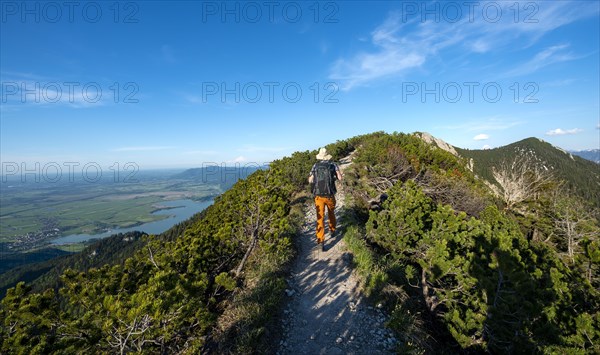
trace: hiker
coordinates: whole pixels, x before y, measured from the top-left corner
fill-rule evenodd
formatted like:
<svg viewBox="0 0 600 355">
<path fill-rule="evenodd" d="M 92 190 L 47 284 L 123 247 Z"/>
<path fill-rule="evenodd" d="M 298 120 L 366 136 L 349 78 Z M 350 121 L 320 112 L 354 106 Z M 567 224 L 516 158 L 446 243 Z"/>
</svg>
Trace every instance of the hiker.
<svg viewBox="0 0 600 355">
<path fill-rule="evenodd" d="M 312 184 L 312 191 L 314 196 L 317 215 L 317 226 L 316 230 L 317 244 L 320 244 L 323 251 L 325 250 L 325 233 L 324 229 L 325 219 L 325 208 L 327 206 L 329 222 L 329 231 L 331 236 L 333 236 L 336 228 L 336 220 L 334 212 L 336 202 L 335 197 L 336 190 L 335 179 L 342 181 L 342 176 L 338 165 L 331 161 L 332 155 L 328 154 L 326 148 L 320 148 L 319 152 L 316 157 L 318 162 L 313 165 L 309 177 L 309 183 Z"/>
</svg>

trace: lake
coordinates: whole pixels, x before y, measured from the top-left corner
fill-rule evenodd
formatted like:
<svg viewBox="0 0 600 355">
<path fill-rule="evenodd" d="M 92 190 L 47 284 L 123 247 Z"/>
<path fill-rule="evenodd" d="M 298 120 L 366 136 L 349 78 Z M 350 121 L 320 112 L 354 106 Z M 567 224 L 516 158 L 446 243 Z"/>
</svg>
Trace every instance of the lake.
<svg viewBox="0 0 600 355">
<path fill-rule="evenodd" d="M 102 233 L 90 235 L 91 234 L 74 234 L 52 240 L 51 244 L 56 245 L 60 245 L 84 242 L 91 239 L 100 239 L 108 237 L 115 234 L 136 231 L 141 231 L 150 234 L 159 234 L 164 232 L 176 224 L 184 221 L 188 219 L 196 213 L 200 212 L 213 203 L 212 201 L 205 201 L 199 202 L 186 199 L 169 201 L 160 202 L 161 206 L 170 207 L 167 209 L 162 209 L 152 213 L 155 215 L 166 215 L 170 217 L 158 221 L 150 222 L 133 227 L 125 228 L 118 228 Z"/>
</svg>

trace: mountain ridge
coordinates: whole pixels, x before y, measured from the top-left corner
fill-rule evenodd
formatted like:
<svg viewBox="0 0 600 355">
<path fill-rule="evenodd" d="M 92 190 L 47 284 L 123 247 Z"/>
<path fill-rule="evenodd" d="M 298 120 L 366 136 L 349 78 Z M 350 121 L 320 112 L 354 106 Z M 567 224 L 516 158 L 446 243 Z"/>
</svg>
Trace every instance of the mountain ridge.
<svg viewBox="0 0 600 355">
<path fill-rule="evenodd" d="M 460 156 L 472 161 L 472 169 L 474 173 L 494 185 L 499 186 L 498 180 L 494 175 L 494 171 L 500 169 L 503 164 L 523 164 L 524 171 L 536 169 L 541 172 L 545 172 L 564 182 L 567 188 L 572 190 L 582 197 L 600 206 L 600 166 L 588 160 L 573 155 L 566 151 L 538 138 L 530 137 L 501 147 L 483 150 L 471 150 L 459 148 L 455 148 Z"/>
<path fill-rule="evenodd" d="M 573 179 L 574 189 L 557 189 L 559 174 L 545 175 L 544 171 L 583 171 L 594 164 L 565 153 L 538 139 L 529 139 L 489 152 L 461 150 L 429 135 L 375 132 L 326 145 L 335 162 L 351 154 L 352 162 L 344 172 L 344 208 L 340 210 L 343 227 L 335 238 L 344 238 L 349 251 L 345 254 L 361 280 L 361 291 L 389 316 L 388 327 L 395 333 L 394 350 L 405 353 L 474 352 L 580 352 L 600 350 L 600 254 L 598 209 L 590 206 L 579 189 L 598 193 L 595 180 Z M 72 352 L 90 347 L 106 352 L 118 351 L 208 353 L 272 353 L 278 346 L 272 342 L 282 324 L 279 315 L 290 296 L 290 263 L 294 255 L 293 241 L 303 236 L 306 217 L 302 209 L 312 199 L 306 177 L 315 161 L 316 150 L 294 153 L 242 179 L 217 198 L 211 206 L 168 236 L 148 236 L 125 261 L 83 271 L 67 270 L 62 274 L 60 290 L 35 291 L 21 282 L 8 291 L 0 306 L 2 351 Z M 491 193 L 489 178 L 502 193 Z"/>
</svg>

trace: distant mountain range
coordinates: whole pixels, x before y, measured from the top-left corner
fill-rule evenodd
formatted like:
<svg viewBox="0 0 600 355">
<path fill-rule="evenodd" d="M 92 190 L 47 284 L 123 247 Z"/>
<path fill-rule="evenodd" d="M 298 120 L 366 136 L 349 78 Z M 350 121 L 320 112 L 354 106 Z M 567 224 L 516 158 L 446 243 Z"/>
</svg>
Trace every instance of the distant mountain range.
<svg viewBox="0 0 600 355">
<path fill-rule="evenodd" d="M 184 171 L 173 176 L 174 179 L 194 180 L 206 182 L 214 182 L 221 183 L 233 181 L 234 182 L 241 178 L 245 178 L 260 168 L 257 166 L 240 167 L 234 166 L 221 166 L 215 165 L 213 166 L 207 166 L 199 168 L 192 168 Z"/>
<path fill-rule="evenodd" d="M 590 150 L 570 151 L 569 150 L 570 153 L 594 162 L 598 164 L 600 164 L 600 149 L 588 149 Z"/>
<path fill-rule="evenodd" d="M 221 166 L 215 165 L 213 166 L 206 166 L 199 168 L 191 168 L 172 176 L 172 179 L 177 180 L 194 181 L 200 183 L 205 183 L 218 185 L 223 193 L 230 188 L 240 179 L 245 179 L 260 168 L 257 166 L 247 166 L 243 167 L 237 166 Z"/>
</svg>

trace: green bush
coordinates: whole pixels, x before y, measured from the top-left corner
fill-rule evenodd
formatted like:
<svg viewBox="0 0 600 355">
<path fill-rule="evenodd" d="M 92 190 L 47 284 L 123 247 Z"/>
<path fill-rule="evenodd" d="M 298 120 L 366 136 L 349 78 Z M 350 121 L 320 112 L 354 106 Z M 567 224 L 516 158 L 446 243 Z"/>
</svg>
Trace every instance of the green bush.
<svg viewBox="0 0 600 355">
<path fill-rule="evenodd" d="M 131 257 L 122 264 L 93 268 L 86 272 L 66 271 L 62 277 L 63 286 L 57 294 L 51 289 L 42 294 L 32 293 L 22 285 L 10 290 L 0 309 L 4 322 L 0 326 L 2 352 L 30 353 L 75 352 L 91 349 L 100 352 L 141 352 L 182 351 L 197 352 L 208 345 L 207 340 L 229 298 L 243 291 L 245 274 L 253 273 L 249 268 L 267 267 L 273 270 L 281 269 L 291 256 L 290 237 L 294 231 L 289 217 L 291 196 L 295 185 L 300 185 L 299 173 L 293 167 L 307 165 L 306 154 L 300 154 L 286 164 L 277 162 L 267 170 L 256 172 L 217 198 L 195 223 L 188 226 L 179 238 L 167 239 L 152 237 Z M 280 295 L 280 287 L 270 277 L 263 279 L 259 277 L 258 282 L 273 286 L 272 305 Z M 246 255 L 260 254 L 261 264 L 244 263 Z M 263 318 L 250 321 L 259 328 Z M 37 308 L 32 312 L 32 303 Z"/>
<path fill-rule="evenodd" d="M 541 244 L 530 244 L 520 232 L 518 225 L 506 217 L 494 206 L 486 207 L 479 220 L 456 212 L 449 206 L 436 205 L 411 181 L 395 185 L 391 190 L 382 212 L 372 212 L 367 225 L 368 236 L 377 245 L 390 252 L 400 263 L 405 264 L 408 284 L 418 285 L 428 311 L 442 316 L 449 332 L 461 347 L 479 351 L 484 348 L 494 352 L 541 351 L 546 344 L 560 344 L 567 347 L 577 345 L 586 348 L 595 346 L 598 333 L 590 331 L 598 315 L 597 294 L 581 276 L 571 273 L 553 250 Z M 579 334 L 585 334 L 590 337 L 584 340 Z M 577 302 L 577 311 L 572 305 Z"/>
</svg>

